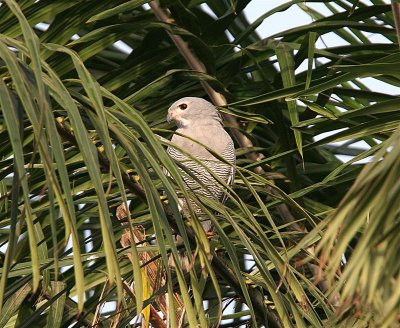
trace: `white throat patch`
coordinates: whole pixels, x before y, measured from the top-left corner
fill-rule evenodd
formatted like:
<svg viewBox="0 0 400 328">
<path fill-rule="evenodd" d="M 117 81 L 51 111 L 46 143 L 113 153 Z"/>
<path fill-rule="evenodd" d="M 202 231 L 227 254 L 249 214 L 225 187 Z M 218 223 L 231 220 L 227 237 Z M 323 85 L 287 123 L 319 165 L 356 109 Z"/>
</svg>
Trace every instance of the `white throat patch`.
<svg viewBox="0 0 400 328">
<path fill-rule="evenodd" d="M 179 117 L 176 121 L 177 124 L 179 128 L 186 127 L 188 127 L 190 125 L 191 121 L 187 119 Z"/>
</svg>

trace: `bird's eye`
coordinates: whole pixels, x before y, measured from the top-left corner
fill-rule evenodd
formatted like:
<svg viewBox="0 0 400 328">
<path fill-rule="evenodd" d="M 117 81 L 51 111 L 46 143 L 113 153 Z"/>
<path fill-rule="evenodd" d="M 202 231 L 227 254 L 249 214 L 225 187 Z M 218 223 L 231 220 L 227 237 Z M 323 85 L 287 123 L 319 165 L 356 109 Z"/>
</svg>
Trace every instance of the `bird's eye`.
<svg viewBox="0 0 400 328">
<path fill-rule="evenodd" d="M 180 104 L 178 107 L 182 110 L 185 110 L 187 108 L 187 104 L 183 103 L 184 104 Z"/>
</svg>

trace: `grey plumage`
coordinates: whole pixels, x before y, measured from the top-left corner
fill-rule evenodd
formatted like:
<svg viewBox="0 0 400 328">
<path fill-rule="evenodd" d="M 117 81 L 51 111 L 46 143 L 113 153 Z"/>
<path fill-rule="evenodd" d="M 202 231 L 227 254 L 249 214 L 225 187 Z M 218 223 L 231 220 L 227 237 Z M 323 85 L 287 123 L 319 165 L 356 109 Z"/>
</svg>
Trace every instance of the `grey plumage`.
<svg viewBox="0 0 400 328">
<path fill-rule="evenodd" d="M 228 184 L 233 182 L 235 172 L 234 167 L 236 160 L 234 144 L 228 133 L 224 130 L 221 117 L 214 105 L 204 99 L 193 97 L 185 97 L 172 104 L 168 111 L 168 121 L 174 120 L 178 126 L 177 133 L 173 135 L 171 142 L 184 151 L 181 152 L 173 147 L 168 147 L 167 152 L 171 157 L 179 162 L 197 178 L 193 178 L 181 168 L 182 176 L 187 189 L 222 202 L 226 200 L 226 189 L 213 177 L 213 173 Z M 209 219 L 201 223 L 206 232 L 211 231 L 212 228 Z M 213 150 L 217 154 L 226 160 L 230 165 L 223 162 L 214 156 L 206 147 Z M 186 152 L 205 165 L 201 165 L 183 153 Z M 197 213 L 201 212 L 200 208 L 192 203 L 194 209 Z M 204 148 L 200 143 L 206 146 Z"/>
</svg>

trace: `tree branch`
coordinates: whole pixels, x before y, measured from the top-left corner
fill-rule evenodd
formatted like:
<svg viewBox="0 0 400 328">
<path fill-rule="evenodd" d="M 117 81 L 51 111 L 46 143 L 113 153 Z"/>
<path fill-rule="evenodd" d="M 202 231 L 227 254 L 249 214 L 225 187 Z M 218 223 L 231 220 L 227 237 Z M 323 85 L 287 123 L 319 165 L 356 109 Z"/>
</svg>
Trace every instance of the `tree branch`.
<svg viewBox="0 0 400 328">
<path fill-rule="evenodd" d="M 168 34 L 191 69 L 204 73 L 207 73 L 204 65 L 191 50 L 188 45 L 182 38 L 167 31 Z M 254 146 L 251 140 L 244 134 L 240 131 L 238 122 L 234 116 L 224 113 L 222 113 L 224 119 L 231 128 L 231 132 L 240 147 L 250 149 Z M 278 204 L 277 209 L 278 213 L 285 223 L 291 223 L 291 229 L 300 232 L 304 232 L 304 228 L 297 223 L 286 204 Z M 226 98 L 220 93 L 216 91 L 205 81 L 201 81 L 200 83 L 214 104 L 222 107 L 227 105 Z M 154 14 L 158 20 L 169 25 L 170 20 L 162 8 L 158 5 L 157 1 L 150 1 L 149 4 Z M 247 158 L 254 162 L 258 161 L 263 157 L 257 152 L 250 152 L 246 154 Z M 260 166 L 258 166 L 253 169 L 256 174 L 264 175 L 266 171 Z M 277 192 L 271 188 L 267 187 L 272 195 L 278 196 Z"/>
</svg>

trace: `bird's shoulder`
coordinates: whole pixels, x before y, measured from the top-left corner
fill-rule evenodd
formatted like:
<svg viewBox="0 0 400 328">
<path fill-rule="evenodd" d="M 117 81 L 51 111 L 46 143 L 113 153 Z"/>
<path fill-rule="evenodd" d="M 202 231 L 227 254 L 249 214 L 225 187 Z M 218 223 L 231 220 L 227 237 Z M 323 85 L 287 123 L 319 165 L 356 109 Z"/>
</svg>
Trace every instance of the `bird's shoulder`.
<svg viewBox="0 0 400 328">
<path fill-rule="evenodd" d="M 181 128 L 176 131 L 171 140 L 171 142 L 186 151 L 190 153 L 194 153 L 198 152 L 205 153 L 205 148 L 200 145 L 202 144 L 209 148 L 214 150 L 217 153 L 221 154 L 225 151 L 227 147 L 233 147 L 233 141 L 229 135 L 221 125 L 217 125 L 215 126 L 193 126 L 190 128 Z"/>
</svg>

